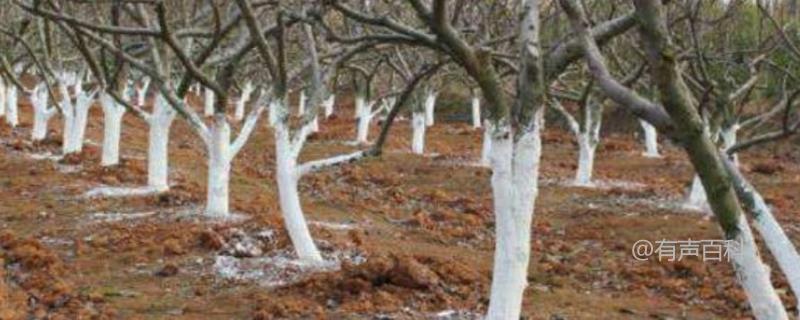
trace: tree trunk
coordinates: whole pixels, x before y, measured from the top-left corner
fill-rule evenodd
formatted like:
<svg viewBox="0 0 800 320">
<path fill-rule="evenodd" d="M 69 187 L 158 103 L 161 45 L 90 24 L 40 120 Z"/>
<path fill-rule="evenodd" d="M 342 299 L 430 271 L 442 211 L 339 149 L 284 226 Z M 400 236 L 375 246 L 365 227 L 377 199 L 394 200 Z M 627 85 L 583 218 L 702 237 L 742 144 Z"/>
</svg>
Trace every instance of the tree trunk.
<svg viewBox="0 0 800 320">
<path fill-rule="evenodd" d="M 5 112 L 7 107 L 6 106 L 7 103 L 6 98 L 8 89 L 5 84 L 4 80 L 0 76 L 0 117 L 4 117 L 6 112 Z"/>
<path fill-rule="evenodd" d="M 285 224 L 290 238 L 294 246 L 299 259 L 305 261 L 317 264 L 323 262 L 322 256 L 314 243 L 307 225 L 302 209 L 299 197 L 298 186 L 298 175 L 296 157 L 287 126 L 285 123 L 277 123 L 275 130 L 275 139 L 277 163 L 277 172 L 276 172 L 279 195 L 279 200 Z"/>
<path fill-rule="evenodd" d="M 242 90 L 241 96 L 236 102 L 234 118 L 237 121 L 241 121 L 244 119 L 246 111 L 245 105 L 250 99 L 254 89 L 251 83 L 247 82 Z"/>
<path fill-rule="evenodd" d="M 204 91 L 204 114 L 207 118 L 214 115 L 214 109 L 215 95 L 214 91 L 209 88 L 205 88 Z"/>
<path fill-rule="evenodd" d="M 434 125 L 435 121 L 435 107 L 437 96 L 434 91 L 430 91 L 427 95 L 425 101 L 425 118 L 426 126 L 430 126 Z"/>
<path fill-rule="evenodd" d="M 364 103 L 359 109 L 360 113 L 358 117 L 357 132 L 356 142 L 361 143 L 368 143 L 369 128 L 372 116 L 372 112 L 371 108 L 369 104 Z"/>
<path fill-rule="evenodd" d="M 218 217 L 225 217 L 229 215 L 229 181 L 232 157 L 230 149 L 231 130 L 225 118 L 225 114 L 219 113 L 214 115 L 214 122 L 210 129 L 211 133 L 208 147 L 208 153 L 207 202 L 205 213 L 207 216 Z"/>
<path fill-rule="evenodd" d="M 643 132 L 645 147 L 645 152 L 642 154 L 646 157 L 655 158 L 659 158 L 660 156 L 658 149 L 658 143 L 657 136 L 658 134 L 656 128 L 647 122 L 648 121 L 640 120 L 639 121 L 642 128 Z"/>
<path fill-rule="evenodd" d="M 298 115 L 302 117 L 305 113 L 306 108 L 307 98 L 304 91 L 302 90 L 301 90 L 298 102 Z"/>
<path fill-rule="evenodd" d="M 520 319 L 523 292 L 527 286 L 527 274 L 530 257 L 531 226 L 538 189 L 538 179 L 541 151 L 540 126 L 538 125 L 529 132 L 524 133 L 515 144 L 508 127 L 501 127 L 492 134 L 491 160 L 493 172 L 491 180 L 496 220 L 495 235 L 496 239 L 490 303 L 487 319 Z M 542 123 L 541 112 L 537 122 Z"/>
<path fill-rule="evenodd" d="M 6 106 L 5 115 L 7 124 L 11 126 L 12 128 L 17 126 L 19 121 L 18 118 L 18 89 L 14 86 L 8 86 L 6 97 Z"/>
<path fill-rule="evenodd" d="M 581 133 L 576 137 L 578 138 L 579 152 L 578 164 L 575 179 L 575 184 L 579 186 L 591 186 L 595 155 L 597 144 L 595 138 L 589 136 L 592 133 Z"/>
<path fill-rule="evenodd" d="M 476 129 L 481 127 L 481 119 L 480 100 L 477 96 L 473 96 L 472 101 L 472 120 L 473 128 L 477 128 Z"/>
<path fill-rule="evenodd" d="M 48 123 L 50 119 L 58 111 L 54 108 L 48 108 L 49 96 L 43 84 L 35 86 L 34 92 L 31 94 L 30 98 L 34 113 L 33 119 L 32 138 L 33 141 L 40 141 L 46 139 Z"/>
<path fill-rule="evenodd" d="M 357 94 L 355 98 L 355 103 L 354 118 L 357 119 L 360 117 L 366 104 L 366 100 L 364 96 L 363 95 Z"/>
<path fill-rule="evenodd" d="M 419 111 L 415 111 L 412 115 L 412 153 L 421 155 L 424 154 L 425 141 L 426 125 L 426 114 Z"/>
<path fill-rule="evenodd" d="M 159 95 L 156 100 L 153 112 L 150 118 L 148 158 L 148 185 L 158 191 L 165 191 L 169 189 L 168 180 L 168 151 L 170 128 L 175 116 L 175 112 L 167 103 L 162 96 Z"/>
<path fill-rule="evenodd" d="M 103 140 L 101 166 L 116 166 L 119 162 L 119 150 L 122 124 L 122 120 L 126 110 L 123 106 L 119 104 L 107 93 L 103 93 L 100 99 L 104 114 L 104 135 Z"/>
<path fill-rule="evenodd" d="M 329 118 L 334 113 L 335 99 L 335 95 L 331 95 L 323 102 L 324 112 L 325 118 Z"/>
<path fill-rule="evenodd" d="M 491 165 L 492 136 L 493 127 L 490 121 L 486 119 L 483 134 L 483 140 L 481 154 L 481 158 L 480 163 L 487 166 Z"/>
</svg>

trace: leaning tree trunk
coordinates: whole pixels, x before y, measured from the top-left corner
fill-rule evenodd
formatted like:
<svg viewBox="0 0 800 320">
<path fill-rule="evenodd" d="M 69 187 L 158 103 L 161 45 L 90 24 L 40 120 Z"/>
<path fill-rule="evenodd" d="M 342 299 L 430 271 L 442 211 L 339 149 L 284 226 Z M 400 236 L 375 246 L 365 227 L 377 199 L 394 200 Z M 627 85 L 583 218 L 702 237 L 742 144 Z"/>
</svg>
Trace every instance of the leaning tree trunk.
<svg viewBox="0 0 800 320">
<path fill-rule="evenodd" d="M 744 290 L 756 319 L 788 319 L 785 309 L 770 280 L 769 270 L 764 264 L 758 254 L 758 249 L 744 215 L 731 180 L 731 176 L 726 170 L 718 151 L 695 108 L 688 89 L 676 65 L 673 47 L 669 35 L 663 5 L 660 0 L 636 0 L 635 4 L 642 37 L 642 44 L 646 51 L 653 81 L 657 85 L 665 109 L 672 119 L 677 133 L 676 137 L 683 145 L 706 191 L 709 204 L 725 234 L 727 240 L 732 240 L 740 245 L 739 253 L 733 255 L 731 260 L 738 279 Z"/>
<path fill-rule="evenodd" d="M 745 178 L 734 163 L 726 160 L 725 164 L 731 176 L 738 195 L 741 200 L 745 205 L 752 216 L 754 227 L 761 235 L 767 247 L 774 257 L 785 276 L 800 306 L 800 303 L 800 261 L 800 257 L 796 248 L 773 215 L 771 210 L 761 195 Z"/>
<path fill-rule="evenodd" d="M 321 255 L 312 238 L 301 207 L 298 188 L 299 173 L 297 163 L 297 146 L 293 145 L 287 124 L 280 120 L 274 128 L 277 163 L 276 173 L 279 195 L 279 201 L 284 220 L 288 233 L 299 259 L 316 264 L 324 262 Z"/>
</svg>

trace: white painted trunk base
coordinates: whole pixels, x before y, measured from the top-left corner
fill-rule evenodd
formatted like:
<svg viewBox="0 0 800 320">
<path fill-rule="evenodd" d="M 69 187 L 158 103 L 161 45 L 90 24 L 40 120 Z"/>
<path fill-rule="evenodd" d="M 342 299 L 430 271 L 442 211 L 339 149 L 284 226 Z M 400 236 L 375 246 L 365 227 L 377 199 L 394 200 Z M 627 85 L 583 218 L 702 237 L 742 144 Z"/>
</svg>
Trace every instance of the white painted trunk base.
<svg viewBox="0 0 800 320">
<path fill-rule="evenodd" d="M 699 176 L 695 175 L 688 195 L 686 201 L 686 206 L 693 209 L 697 210 L 701 210 L 708 211 L 709 207 L 708 205 L 706 193 L 703 186 Z"/>
<path fill-rule="evenodd" d="M 574 183 L 579 186 L 592 186 L 592 179 L 594 162 L 597 144 L 592 142 L 590 137 L 585 133 L 578 135 L 579 154 L 577 170 Z"/>
<path fill-rule="evenodd" d="M 737 142 L 737 133 L 739 129 L 739 124 L 735 124 L 727 128 L 725 128 L 719 133 L 723 143 L 723 149 L 727 150 L 735 146 Z M 733 163 L 737 166 L 739 165 L 738 156 L 737 154 L 733 154 Z"/>
<path fill-rule="evenodd" d="M 425 118 L 426 126 L 430 126 L 434 125 L 435 121 L 434 113 L 437 96 L 434 92 L 430 92 L 426 97 L 424 106 L 425 110 Z"/>
<path fill-rule="evenodd" d="M 323 102 L 324 114 L 325 118 L 329 118 L 334 113 L 335 101 L 335 95 L 331 95 Z"/>
<path fill-rule="evenodd" d="M 304 91 L 301 91 L 300 93 L 298 105 L 298 115 L 301 116 L 305 115 L 306 106 L 307 100 L 307 98 Z"/>
<path fill-rule="evenodd" d="M 362 95 L 358 95 L 355 97 L 355 101 L 354 118 L 358 119 L 361 115 L 362 114 L 366 104 L 365 97 L 361 96 Z"/>
<path fill-rule="evenodd" d="M 142 82 L 141 87 L 137 87 L 135 90 L 136 92 L 137 102 L 136 102 L 138 106 L 144 106 L 146 102 L 146 98 L 148 90 L 149 87 L 151 82 L 149 78 L 145 78 Z"/>
<path fill-rule="evenodd" d="M 491 165 L 492 136 L 493 126 L 489 120 L 486 119 L 483 134 L 483 139 L 480 164 L 487 166 Z"/>
<path fill-rule="evenodd" d="M 204 88 L 204 115 L 208 117 L 212 116 L 214 113 L 214 105 L 215 95 L 214 91 L 208 88 Z"/>
<path fill-rule="evenodd" d="M 369 129 L 372 118 L 372 111 L 370 105 L 365 104 L 360 107 L 360 113 L 358 119 L 357 126 L 357 130 L 356 143 L 367 143 L 368 141 Z"/>
<path fill-rule="evenodd" d="M 6 94 L 6 105 L 5 116 L 6 122 L 9 126 L 13 127 L 17 126 L 19 122 L 18 117 L 18 91 L 16 87 L 12 85 L 7 87 Z"/>
<path fill-rule="evenodd" d="M 153 112 L 149 120 L 148 173 L 148 185 L 158 191 L 165 191 L 169 189 L 168 180 L 168 149 L 170 129 L 175 116 L 175 111 L 168 104 L 162 96 L 158 95 L 156 99 Z"/>
<path fill-rule="evenodd" d="M 101 163 L 102 166 L 114 166 L 119 164 L 119 150 L 121 133 L 122 121 L 124 115 L 126 111 L 125 107 L 119 104 L 107 93 L 103 93 L 100 98 L 101 105 L 104 113 L 104 132 Z"/>
<path fill-rule="evenodd" d="M 0 77 L 0 117 L 4 117 L 6 112 L 5 113 L 7 101 L 6 100 L 7 92 L 7 88 L 4 81 L 2 77 Z"/>
<path fill-rule="evenodd" d="M 214 123 L 211 127 L 211 138 L 209 142 L 208 151 L 209 158 L 208 167 L 207 203 L 205 213 L 207 216 L 216 217 L 224 217 L 229 215 L 229 185 L 232 156 L 230 146 L 231 131 L 224 114 L 216 114 Z"/>
<path fill-rule="evenodd" d="M 285 124 L 280 123 L 276 125 L 275 131 L 277 170 L 276 176 L 278 185 L 280 205 L 287 230 L 299 259 L 305 261 L 317 264 L 323 263 L 322 257 L 312 238 L 306 221 L 303 213 L 299 197 L 298 186 L 298 181 L 299 177 L 295 153 L 293 149 L 297 146 L 292 145 L 288 129 Z"/>
<path fill-rule="evenodd" d="M 244 119 L 246 110 L 245 105 L 250 99 L 254 89 L 251 83 L 248 81 L 242 90 L 242 93 L 239 99 L 237 100 L 235 108 L 234 118 L 236 121 L 240 121 Z"/>
<path fill-rule="evenodd" d="M 642 154 L 646 157 L 655 158 L 661 157 L 658 148 L 657 132 L 656 128 L 647 122 L 643 120 L 639 120 L 641 126 L 644 134 L 645 152 Z"/>
<path fill-rule="evenodd" d="M 476 129 L 481 127 L 481 118 L 480 99 L 477 97 L 473 97 L 472 100 L 472 120 L 473 128 L 477 128 Z"/>
<path fill-rule="evenodd" d="M 744 215 L 740 215 L 738 226 L 740 232 L 734 240 L 739 244 L 738 252 L 731 255 L 731 259 L 737 278 L 742 286 L 748 298 L 749 303 L 755 317 L 760 320 L 773 319 L 789 319 L 781 301 L 774 289 L 770 279 L 770 271 L 768 266 L 764 264 L 759 256 L 758 249 L 754 239 L 750 228 Z"/>
<path fill-rule="evenodd" d="M 493 172 L 491 182 L 493 193 L 496 222 L 495 238 L 496 237 L 490 304 L 486 319 L 519 319 L 524 291 L 527 286 L 527 274 L 530 256 L 531 226 L 536 197 L 538 193 L 538 173 L 541 150 L 541 141 L 538 127 L 522 136 L 515 145 L 509 126 L 494 131 L 492 140 L 491 160 Z M 541 113 L 537 116 L 541 119 Z"/>
<path fill-rule="evenodd" d="M 40 84 L 35 87 L 33 92 L 30 97 L 31 103 L 33 107 L 34 114 L 33 118 L 32 139 L 34 141 L 40 141 L 45 139 L 47 134 L 48 123 L 52 116 L 56 114 L 57 109 L 48 107 L 49 99 L 47 89 L 44 84 Z"/>
<path fill-rule="evenodd" d="M 413 112 L 412 119 L 412 153 L 417 154 L 424 154 L 425 141 L 426 125 L 426 114 L 422 112 Z"/>
</svg>

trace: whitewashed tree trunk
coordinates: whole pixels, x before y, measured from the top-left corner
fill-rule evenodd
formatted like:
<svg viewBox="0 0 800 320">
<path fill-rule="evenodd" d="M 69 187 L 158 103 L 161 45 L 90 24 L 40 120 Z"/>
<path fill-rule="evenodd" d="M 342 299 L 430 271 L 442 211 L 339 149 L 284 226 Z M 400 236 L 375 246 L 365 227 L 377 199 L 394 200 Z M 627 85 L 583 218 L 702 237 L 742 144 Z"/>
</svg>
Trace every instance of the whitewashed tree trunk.
<svg viewBox="0 0 800 320">
<path fill-rule="evenodd" d="M 206 216 L 223 217 L 229 215 L 229 181 L 232 157 L 230 147 L 231 131 L 224 114 L 219 113 L 214 115 L 214 122 L 210 129 L 211 133 L 208 148 L 208 154 L 209 158 L 208 167 L 208 174 L 207 197 Z"/>
<path fill-rule="evenodd" d="M 214 113 L 215 94 L 214 91 L 209 88 L 205 88 L 204 91 L 204 115 L 208 117 L 212 116 Z"/>
<path fill-rule="evenodd" d="M 639 120 L 640 124 L 642 128 L 643 132 L 645 147 L 645 152 L 642 154 L 646 157 L 655 158 L 661 157 L 658 150 L 658 140 L 657 136 L 658 134 L 656 128 L 649 123 L 643 120 Z"/>
<path fill-rule="evenodd" d="M 236 102 L 234 118 L 236 121 L 240 121 L 244 119 L 245 115 L 245 104 L 249 101 L 254 89 L 251 82 L 247 82 L 242 90 L 242 93 L 240 97 Z"/>
<path fill-rule="evenodd" d="M 733 181 L 740 198 L 747 208 L 753 218 L 754 227 L 761 235 L 767 247 L 774 257 L 785 276 L 800 306 L 800 257 L 796 248 L 772 213 L 772 211 L 761 195 L 744 177 L 738 170 L 735 164 L 728 163 L 728 167 L 732 174 Z"/>
<path fill-rule="evenodd" d="M 278 120 L 278 116 L 279 110 L 277 110 L 278 106 L 278 103 L 274 102 L 270 102 L 269 106 L 268 115 L 268 124 L 273 127 L 276 126 Z"/>
<path fill-rule="evenodd" d="M 104 92 L 100 97 L 100 101 L 104 115 L 104 131 L 101 164 L 103 166 L 114 166 L 119 164 L 119 154 L 122 120 L 126 110 L 124 106 L 116 102 L 109 94 Z"/>
<path fill-rule="evenodd" d="M 496 238 L 490 304 L 486 319 L 519 319 L 524 291 L 527 285 L 527 274 L 530 257 L 531 226 L 538 189 L 538 179 L 541 150 L 541 142 L 539 129 L 543 119 L 541 111 L 538 115 L 537 126 L 528 132 L 523 133 L 514 144 L 510 127 L 504 126 L 493 130 L 492 139 L 491 160 L 493 172 L 491 180 L 496 221 L 495 234 Z"/>
<path fill-rule="evenodd" d="M 323 105 L 325 118 L 329 118 L 334 113 L 335 101 L 335 95 L 331 94 L 323 103 Z"/>
<path fill-rule="evenodd" d="M 430 126 L 434 125 L 435 121 L 435 106 L 437 98 L 437 95 L 435 91 L 430 91 L 427 95 L 425 101 L 425 116 L 426 126 Z"/>
<path fill-rule="evenodd" d="M 305 115 L 305 113 L 307 98 L 305 94 L 305 91 L 301 90 L 298 103 L 298 115 L 301 116 Z"/>
<path fill-rule="evenodd" d="M 770 272 L 769 267 L 764 264 L 759 256 L 757 243 L 756 244 L 746 217 L 743 214 L 739 216 L 738 226 L 739 232 L 734 240 L 738 247 L 730 257 L 736 273 L 737 278 L 741 284 L 747 296 L 753 313 L 757 319 L 789 319 L 784 309 L 781 301 L 774 289 L 770 280 Z"/>
<path fill-rule="evenodd" d="M 360 117 L 363 112 L 362 110 L 365 108 L 366 104 L 366 100 L 364 96 L 359 94 L 355 96 L 355 103 L 354 118 L 357 119 Z"/>
<path fill-rule="evenodd" d="M 57 108 L 48 108 L 49 96 L 46 86 L 44 84 L 40 84 L 35 87 L 33 92 L 30 97 L 34 113 L 33 119 L 32 138 L 33 141 L 40 141 L 45 139 L 48 131 L 48 122 L 57 112 Z"/>
<path fill-rule="evenodd" d="M 487 166 L 491 165 L 491 161 L 492 139 L 493 126 L 491 122 L 487 119 L 484 123 L 483 141 L 482 145 L 481 156 L 480 164 Z"/>
<path fill-rule="evenodd" d="M 7 92 L 8 90 L 2 77 L 0 77 L 0 117 L 4 117 L 5 115 L 7 101 L 6 100 Z"/>
<path fill-rule="evenodd" d="M 695 175 L 693 179 L 692 184 L 690 188 L 689 194 L 686 201 L 686 205 L 692 208 L 703 209 L 708 207 L 707 200 L 707 196 L 699 176 Z"/>
<path fill-rule="evenodd" d="M 720 137 L 722 141 L 723 146 L 723 150 L 727 150 L 726 151 L 736 145 L 737 141 L 737 134 L 740 127 L 738 123 L 724 128 L 720 131 Z M 734 153 L 733 158 L 733 163 L 738 166 L 739 164 L 738 155 Z"/>
<path fill-rule="evenodd" d="M 141 87 L 138 87 L 135 89 L 137 98 L 137 106 L 141 106 L 145 105 L 146 101 L 147 94 L 151 81 L 149 77 L 145 77 L 142 81 Z"/>
<path fill-rule="evenodd" d="M 424 154 L 425 141 L 426 125 L 426 114 L 422 111 L 415 111 L 412 115 L 412 153 L 417 154 Z"/>
<path fill-rule="evenodd" d="M 480 99 L 476 96 L 475 95 L 472 99 L 472 118 L 473 128 L 477 128 L 476 129 L 481 127 L 481 120 Z"/>
<path fill-rule="evenodd" d="M 286 227 L 299 259 L 313 263 L 323 263 L 322 257 L 310 234 L 301 206 L 298 189 L 298 180 L 300 176 L 297 165 L 297 146 L 292 142 L 287 124 L 278 121 L 275 127 L 275 140 L 277 163 L 277 173 L 276 171 L 280 205 Z"/>
<path fill-rule="evenodd" d="M 356 142 L 361 143 L 367 143 L 368 141 L 369 129 L 372 118 L 372 112 L 371 107 L 372 103 L 365 103 L 359 108 L 360 112 L 358 119 Z M 356 104 L 359 105 L 359 103 Z"/>
<path fill-rule="evenodd" d="M 71 144 L 70 152 L 81 152 L 83 145 L 88 121 L 89 111 L 93 104 L 95 92 L 91 93 L 83 92 L 84 91 L 78 93 L 76 98 L 74 124 L 72 133 L 73 135 L 70 140 Z"/>
<path fill-rule="evenodd" d="M 592 178 L 595 155 L 597 144 L 596 138 L 591 137 L 591 133 L 580 133 L 578 137 L 579 152 L 578 165 L 575 178 L 575 184 L 581 186 L 592 186 Z"/>
<path fill-rule="evenodd" d="M 158 191 L 165 191 L 169 189 L 168 180 L 168 149 L 170 128 L 176 114 L 172 107 L 169 106 L 164 97 L 159 94 L 156 98 L 153 111 L 148 120 L 149 124 L 148 171 L 148 186 Z"/>
<path fill-rule="evenodd" d="M 316 133 L 319 132 L 319 125 L 318 116 L 315 116 L 310 125 L 310 129 L 312 133 Z"/>
<path fill-rule="evenodd" d="M 16 87 L 12 85 L 7 87 L 6 100 L 6 106 L 5 115 L 7 124 L 12 127 L 16 127 L 19 121 L 18 118 L 18 91 Z"/>
</svg>

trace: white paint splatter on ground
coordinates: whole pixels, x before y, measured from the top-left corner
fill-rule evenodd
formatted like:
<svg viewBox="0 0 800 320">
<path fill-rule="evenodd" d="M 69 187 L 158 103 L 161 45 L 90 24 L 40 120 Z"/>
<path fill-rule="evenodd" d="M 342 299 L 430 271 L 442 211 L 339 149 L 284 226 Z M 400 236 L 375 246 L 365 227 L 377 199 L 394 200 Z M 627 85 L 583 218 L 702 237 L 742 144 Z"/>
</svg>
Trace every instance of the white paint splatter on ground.
<svg viewBox="0 0 800 320">
<path fill-rule="evenodd" d="M 266 253 L 264 249 L 275 245 L 277 241 L 275 231 L 270 229 L 265 229 L 251 233 L 240 230 L 233 230 L 226 239 L 223 247 L 215 258 L 212 270 L 220 279 L 237 282 L 256 282 L 262 286 L 270 288 L 283 286 L 298 282 L 314 272 L 327 272 L 339 270 L 343 261 L 347 261 L 352 264 L 360 264 L 367 260 L 358 251 L 343 251 L 323 252 L 324 263 L 320 264 L 306 262 L 296 258 L 294 251 L 290 249 L 279 250 Z"/>
<path fill-rule="evenodd" d="M 224 280 L 240 282 L 240 281 L 255 282 L 262 286 L 269 288 L 281 287 L 301 281 L 311 274 L 319 272 L 328 272 L 340 270 L 343 260 L 356 265 L 365 262 L 366 258 L 359 253 L 347 251 L 337 251 L 330 253 L 323 253 L 325 262 L 321 264 L 308 263 L 297 259 L 292 251 L 286 250 L 281 250 L 265 256 L 241 258 L 228 255 L 216 255 L 213 269 L 216 275 Z"/>
<path fill-rule="evenodd" d="M 589 185 L 576 184 L 573 179 L 559 178 L 540 178 L 540 183 L 544 186 L 578 187 L 587 188 L 592 188 L 601 190 L 616 189 L 620 189 L 630 191 L 639 191 L 644 189 L 648 186 L 646 184 L 632 181 L 610 179 L 608 180 L 595 179 Z"/>
<path fill-rule="evenodd" d="M 41 153 L 32 153 L 26 154 L 28 157 L 34 160 L 44 160 L 59 161 L 63 159 L 63 155 L 56 155 L 48 151 L 47 152 Z"/>
<path fill-rule="evenodd" d="M 337 231 L 345 231 L 357 229 L 359 225 L 352 223 L 340 223 L 336 222 L 318 221 L 310 221 L 309 224 L 313 226 L 319 227 L 325 229 Z"/>
<path fill-rule="evenodd" d="M 161 193 L 162 191 L 152 187 L 147 186 L 137 187 L 113 187 L 104 185 L 87 191 L 83 196 L 87 198 L 104 197 L 114 198 L 121 197 L 133 197 L 146 196 Z"/>
<path fill-rule="evenodd" d="M 151 212 L 129 213 L 110 213 L 102 212 L 94 213 L 90 214 L 90 219 L 95 221 L 110 222 L 114 222 L 132 220 L 142 219 L 154 216 L 158 213 L 153 211 Z"/>
</svg>

